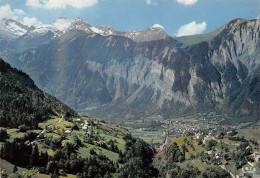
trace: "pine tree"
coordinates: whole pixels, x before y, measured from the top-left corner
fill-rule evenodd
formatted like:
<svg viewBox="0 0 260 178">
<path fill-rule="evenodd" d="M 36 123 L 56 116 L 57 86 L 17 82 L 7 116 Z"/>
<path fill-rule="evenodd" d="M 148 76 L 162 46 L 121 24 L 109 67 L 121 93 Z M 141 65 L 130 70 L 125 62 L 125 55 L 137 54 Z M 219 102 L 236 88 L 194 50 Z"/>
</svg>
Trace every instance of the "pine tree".
<svg viewBox="0 0 260 178">
<path fill-rule="evenodd" d="M 47 151 L 44 153 L 45 152 L 41 152 L 40 161 L 40 165 L 39 166 L 45 167 L 47 165 L 48 161 L 48 155 Z"/>
<path fill-rule="evenodd" d="M 54 171 L 56 166 L 54 162 L 53 161 L 49 161 L 47 165 L 47 169 L 48 173 L 53 173 Z"/>
<path fill-rule="evenodd" d="M 18 170 L 17 165 L 15 165 L 13 169 L 13 173 L 16 173 Z"/>
<path fill-rule="evenodd" d="M 33 166 L 37 166 L 38 165 L 39 157 L 39 152 L 37 144 L 36 144 L 34 148 L 33 149 L 30 159 L 30 165 Z"/>
</svg>

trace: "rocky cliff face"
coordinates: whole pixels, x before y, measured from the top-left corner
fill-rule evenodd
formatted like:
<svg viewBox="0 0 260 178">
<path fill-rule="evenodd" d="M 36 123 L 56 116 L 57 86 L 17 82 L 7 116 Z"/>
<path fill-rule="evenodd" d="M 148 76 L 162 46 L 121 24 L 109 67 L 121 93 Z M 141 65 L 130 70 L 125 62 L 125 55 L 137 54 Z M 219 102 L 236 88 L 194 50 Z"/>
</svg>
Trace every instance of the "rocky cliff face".
<svg viewBox="0 0 260 178">
<path fill-rule="evenodd" d="M 259 39 L 260 31 L 260 21 L 258 20 L 247 21 L 242 19 L 238 19 L 229 23 L 222 33 L 211 43 L 212 50 L 209 56 L 211 62 L 221 73 L 224 90 L 224 104 L 227 108 L 236 113 L 245 114 L 250 114 L 259 112 L 260 88 L 259 89 L 260 69 L 260 55 L 259 51 L 260 43 Z"/>
<path fill-rule="evenodd" d="M 154 38 L 151 30 L 142 32 L 143 36 L 129 36 L 113 32 L 112 28 L 98 27 L 86 26 L 93 32 L 75 28 L 68 28 L 64 34 L 34 48 L 28 48 L 22 52 L 9 54 L 11 56 L 19 56 L 19 61 L 10 61 L 29 73 L 38 86 L 54 95 L 77 110 L 95 113 L 93 107 L 104 106 L 98 112 L 112 117 L 132 114 L 132 116 L 149 116 L 155 114 L 160 114 L 166 117 L 172 117 L 183 114 L 192 114 L 205 111 L 218 111 L 224 113 L 240 115 L 253 115 L 259 113 L 260 83 L 260 54 L 259 50 L 260 44 L 260 20 L 249 21 L 241 19 L 236 19 L 225 26 L 210 40 L 202 42 L 183 48 L 183 44 L 176 39 L 164 34 L 162 29 L 155 29 Z M 96 33 L 109 28 L 110 33 Z"/>
</svg>

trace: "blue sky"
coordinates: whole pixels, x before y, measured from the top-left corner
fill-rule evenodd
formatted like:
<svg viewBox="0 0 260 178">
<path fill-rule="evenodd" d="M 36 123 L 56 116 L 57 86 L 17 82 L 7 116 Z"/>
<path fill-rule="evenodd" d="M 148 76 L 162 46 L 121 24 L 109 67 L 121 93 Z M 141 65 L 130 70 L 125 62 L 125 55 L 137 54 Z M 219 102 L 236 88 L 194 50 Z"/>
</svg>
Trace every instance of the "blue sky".
<svg viewBox="0 0 260 178">
<path fill-rule="evenodd" d="M 207 33 L 223 25 L 236 18 L 254 19 L 260 17 L 260 0 L 0 0 L 0 18 L 6 17 L 9 18 L 13 18 L 28 24 L 33 24 L 40 23 L 47 24 L 62 16 L 71 19 L 79 17 L 83 19 L 93 26 L 102 25 L 107 25 L 111 26 L 116 30 L 122 31 L 135 30 L 140 30 L 158 24 L 162 25 L 168 34 L 173 36 L 178 35 L 178 36 L 202 33 Z"/>
</svg>

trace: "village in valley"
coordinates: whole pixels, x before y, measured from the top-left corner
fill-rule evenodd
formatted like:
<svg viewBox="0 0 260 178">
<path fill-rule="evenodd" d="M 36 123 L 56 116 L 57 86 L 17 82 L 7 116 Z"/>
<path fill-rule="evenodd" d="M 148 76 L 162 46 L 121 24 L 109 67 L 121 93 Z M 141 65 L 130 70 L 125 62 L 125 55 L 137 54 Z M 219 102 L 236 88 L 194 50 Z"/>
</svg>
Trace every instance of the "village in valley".
<svg viewBox="0 0 260 178">
<path fill-rule="evenodd" d="M 161 147 L 157 147 L 157 150 L 159 153 L 157 157 L 158 164 L 162 164 L 164 163 L 159 161 L 171 157 L 172 150 L 177 144 L 177 148 L 181 153 L 183 157 L 174 163 L 183 168 L 192 166 L 198 168 L 202 172 L 207 169 L 214 168 L 220 168 L 227 171 L 231 177 L 238 178 L 260 178 L 260 153 L 259 140 L 247 139 L 238 131 L 234 130 L 226 132 L 225 131 L 217 133 L 214 133 L 200 130 L 200 131 L 189 132 L 184 135 L 180 137 L 177 137 L 164 143 Z M 255 129 L 253 133 L 258 133 L 258 137 L 260 134 L 260 129 Z M 246 129 L 242 131 L 250 132 L 251 131 Z M 171 150 L 169 153 L 168 150 Z"/>
<path fill-rule="evenodd" d="M 259 145 L 260 141 L 260 129 L 256 129 L 251 125 L 258 127 L 259 123 L 247 122 L 232 125 L 226 124 L 224 118 L 215 117 L 214 114 L 203 115 L 203 114 L 198 117 L 186 117 L 171 119 L 160 119 L 145 121 L 138 121 L 135 129 L 129 128 L 133 135 L 142 138 L 154 146 L 159 153 L 167 150 L 170 144 L 171 146 L 175 141 L 181 150 L 185 146 L 188 150 L 185 156 L 185 161 L 177 163 L 184 167 L 191 163 L 197 167 L 201 167 L 202 171 L 208 167 L 217 166 L 228 171 L 232 177 L 241 178 L 249 177 L 258 178 L 260 177 L 260 149 Z"/>
<path fill-rule="evenodd" d="M 200 132 L 196 133 L 191 137 L 198 142 L 198 144 L 206 147 L 206 151 L 202 152 L 200 159 L 209 164 L 213 164 L 218 165 L 223 169 L 227 170 L 231 175 L 232 177 L 241 178 L 251 177 L 254 178 L 260 178 L 260 169 L 259 165 L 260 165 L 259 143 L 255 140 L 246 140 L 243 136 L 239 137 L 237 131 L 233 130 L 234 131 L 224 132 L 218 133 L 217 135 L 213 135 L 210 133 L 206 133 Z"/>
</svg>

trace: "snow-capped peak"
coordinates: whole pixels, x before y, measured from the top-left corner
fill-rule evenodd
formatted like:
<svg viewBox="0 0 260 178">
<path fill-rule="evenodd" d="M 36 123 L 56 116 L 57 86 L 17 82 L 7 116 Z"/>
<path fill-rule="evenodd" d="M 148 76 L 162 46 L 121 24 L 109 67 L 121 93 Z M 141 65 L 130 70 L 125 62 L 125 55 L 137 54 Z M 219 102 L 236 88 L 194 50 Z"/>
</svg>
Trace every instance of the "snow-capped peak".
<svg viewBox="0 0 260 178">
<path fill-rule="evenodd" d="M 62 32 L 65 32 L 66 29 L 70 27 L 69 26 L 72 24 L 72 20 L 61 17 L 60 18 L 56 20 L 52 23 L 53 27 L 54 27 L 58 30 Z"/>
<path fill-rule="evenodd" d="M 75 22 L 79 22 L 88 23 L 82 19 L 78 17 L 74 20 L 72 21 Z"/>
<path fill-rule="evenodd" d="M 155 24 L 151 27 L 154 28 L 159 28 L 163 30 L 164 30 L 164 27 L 162 25 L 158 24 Z"/>
<path fill-rule="evenodd" d="M 93 32 L 88 28 L 90 27 L 92 27 L 83 20 L 79 18 L 72 20 L 62 17 L 60 17 L 51 24 L 43 24 L 35 25 L 34 28 L 31 28 L 27 35 L 32 36 L 38 35 L 37 36 L 45 34 L 49 32 L 49 31 L 53 33 L 54 35 L 54 37 L 58 37 L 65 33 L 67 30 L 72 29 L 82 30 L 86 32 Z"/>
<path fill-rule="evenodd" d="M 51 32 L 54 34 L 54 37 L 57 37 L 65 33 L 68 28 L 72 25 L 73 22 L 74 21 L 63 17 L 60 17 L 51 24 L 41 24 L 35 25 L 33 30 L 29 31 L 28 33 L 30 36 L 41 35 L 45 34 L 50 31 Z"/>
<path fill-rule="evenodd" d="M 69 29 L 74 30 L 78 30 L 83 31 L 88 33 L 93 32 L 90 28 L 91 28 L 91 25 L 84 21 L 83 19 L 78 18 L 74 20 L 73 20 L 70 26 L 69 25 Z"/>
</svg>

